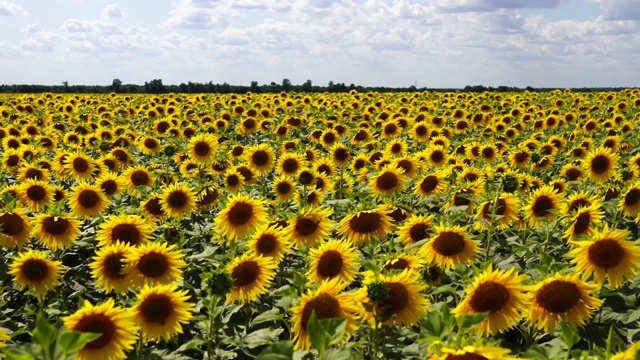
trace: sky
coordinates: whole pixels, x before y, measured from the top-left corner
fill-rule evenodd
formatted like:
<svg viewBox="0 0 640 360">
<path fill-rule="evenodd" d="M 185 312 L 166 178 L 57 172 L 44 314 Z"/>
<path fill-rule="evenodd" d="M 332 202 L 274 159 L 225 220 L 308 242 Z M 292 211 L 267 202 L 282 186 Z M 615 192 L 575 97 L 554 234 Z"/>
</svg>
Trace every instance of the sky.
<svg viewBox="0 0 640 360">
<path fill-rule="evenodd" d="M 35 84 L 58 85 L 65 81 L 72 85 L 110 85 L 116 77 L 126 84 L 139 84 L 161 78 L 164 84 L 223 82 L 235 85 L 282 83 L 285 78 L 297 85 L 309 80 L 315 85 L 325 86 L 330 82 L 370 86 L 448 88 L 460 88 L 468 85 L 534 87 L 640 87 L 640 0 L 223 0 L 0 0 L 0 84 Z"/>
</svg>

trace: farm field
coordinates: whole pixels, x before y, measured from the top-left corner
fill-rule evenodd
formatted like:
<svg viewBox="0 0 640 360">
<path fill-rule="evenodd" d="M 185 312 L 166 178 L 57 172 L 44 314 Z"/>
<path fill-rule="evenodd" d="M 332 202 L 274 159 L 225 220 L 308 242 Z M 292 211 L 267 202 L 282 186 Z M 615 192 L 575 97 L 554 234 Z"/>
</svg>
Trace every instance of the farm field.
<svg viewBox="0 0 640 360">
<path fill-rule="evenodd" d="M 640 337 L 640 226 L 640 90 L 613 92 L 483 92 L 202 94 L 0 95 L 0 358 L 19 359 L 313 359 L 481 359 L 532 358 L 635 359 Z"/>
</svg>

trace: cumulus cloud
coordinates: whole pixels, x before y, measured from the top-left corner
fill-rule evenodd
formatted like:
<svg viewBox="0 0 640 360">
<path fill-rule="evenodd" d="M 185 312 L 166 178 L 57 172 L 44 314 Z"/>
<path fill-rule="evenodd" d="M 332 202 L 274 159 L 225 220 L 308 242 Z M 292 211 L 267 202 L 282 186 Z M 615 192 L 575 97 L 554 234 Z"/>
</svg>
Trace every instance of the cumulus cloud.
<svg viewBox="0 0 640 360">
<path fill-rule="evenodd" d="M 604 19 L 609 20 L 640 20 L 640 5 L 637 0 L 592 0 L 592 2 L 599 3 L 604 12 Z"/>
<path fill-rule="evenodd" d="M 8 1 L 0 0 L 0 16 L 13 16 L 20 15 L 24 14 L 22 7 L 13 3 Z"/>
<path fill-rule="evenodd" d="M 562 2 L 568 0 L 435 0 L 434 5 L 439 9 L 446 12 L 482 12 L 495 11 L 501 9 L 543 8 L 557 8 Z"/>
<path fill-rule="evenodd" d="M 122 10 L 118 4 L 108 4 L 103 11 L 101 16 L 103 20 L 114 20 L 119 19 L 121 18 L 123 14 Z"/>
</svg>

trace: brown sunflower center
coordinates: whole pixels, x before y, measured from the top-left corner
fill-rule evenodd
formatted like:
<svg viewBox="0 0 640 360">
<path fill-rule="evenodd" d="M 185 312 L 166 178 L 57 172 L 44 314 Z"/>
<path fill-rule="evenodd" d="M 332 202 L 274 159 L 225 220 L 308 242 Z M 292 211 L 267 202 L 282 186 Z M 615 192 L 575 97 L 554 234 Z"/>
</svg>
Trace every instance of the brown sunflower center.
<svg viewBox="0 0 640 360">
<path fill-rule="evenodd" d="M 388 271 L 393 270 L 403 270 L 408 268 L 409 267 L 409 263 L 406 259 L 402 258 L 397 258 L 387 263 L 384 267 L 384 269 Z"/>
<path fill-rule="evenodd" d="M 343 260 L 342 256 L 340 252 L 335 250 L 326 250 L 320 257 L 318 261 L 317 270 L 318 275 L 322 278 L 332 278 L 338 275 L 341 271 L 343 267 Z"/>
<path fill-rule="evenodd" d="M 406 288 L 403 284 L 397 283 L 386 283 L 389 291 L 386 299 L 379 305 L 379 309 L 384 316 L 383 317 L 387 318 L 395 314 L 402 312 L 407 306 L 409 304 L 410 296 Z"/>
<path fill-rule="evenodd" d="M 582 177 L 582 173 L 579 169 L 575 168 L 570 168 L 565 171 L 565 175 L 568 179 L 570 181 L 574 181 L 580 178 L 581 175 Z"/>
<path fill-rule="evenodd" d="M 376 185 L 381 189 L 384 191 L 387 191 L 395 189 L 399 182 L 398 176 L 395 173 L 391 172 L 386 172 L 377 177 L 376 181 Z"/>
<path fill-rule="evenodd" d="M 437 164 L 443 161 L 444 160 L 444 156 L 443 152 L 439 150 L 434 150 L 430 155 L 430 159 L 432 162 Z"/>
<path fill-rule="evenodd" d="M 154 278 L 159 277 L 165 274 L 169 268 L 169 263 L 165 255 L 158 253 L 154 252 L 150 252 L 142 256 L 139 260 L 137 266 L 138 270 L 146 277 Z"/>
<path fill-rule="evenodd" d="M 464 240 L 464 236 L 456 232 L 450 231 L 443 231 L 434 239 L 432 244 L 434 251 L 441 255 L 446 256 L 454 256 L 460 253 L 464 250 L 466 245 Z"/>
<path fill-rule="evenodd" d="M 116 181 L 111 179 L 102 182 L 100 185 L 101 190 L 107 195 L 113 195 L 118 189 L 118 185 Z"/>
<path fill-rule="evenodd" d="M 420 184 L 420 188 L 423 192 L 428 193 L 435 190 L 439 184 L 439 180 L 437 176 L 433 175 L 428 175 L 422 180 Z"/>
<path fill-rule="evenodd" d="M 244 261 L 233 268 L 231 275 L 234 282 L 234 287 L 243 287 L 251 284 L 255 282 L 258 278 L 260 274 L 260 267 L 256 261 Z"/>
<path fill-rule="evenodd" d="M 60 235 L 65 233 L 70 230 L 71 224 L 68 219 L 58 217 L 58 218 L 53 216 L 49 216 L 43 220 L 42 225 L 42 230 L 46 233 L 52 235 Z"/>
<path fill-rule="evenodd" d="M 46 198 L 47 193 L 46 189 L 43 186 L 39 185 L 32 185 L 27 189 L 26 193 L 28 198 L 33 201 L 41 201 Z"/>
<path fill-rule="evenodd" d="M 233 187 L 237 186 L 240 182 L 240 178 L 236 174 L 232 174 L 228 176 L 227 176 L 226 180 L 229 187 Z"/>
<path fill-rule="evenodd" d="M 120 279 L 125 277 L 126 275 L 121 272 L 124 266 L 124 254 L 112 254 L 107 256 L 103 261 L 104 272 L 106 276 L 112 279 Z"/>
<path fill-rule="evenodd" d="M 111 238 L 114 243 L 118 241 L 131 245 L 136 245 L 140 242 L 141 238 L 141 234 L 138 228 L 135 224 L 127 223 L 123 223 L 115 225 L 111 232 Z"/>
<path fill-rule="evenodd" d="M 86 172 L 90 168 L 89 164 L 87 160 L 82 158 L 74 158 L 72 162 L 73 170 L 79 173 L 83 173 Z"/>
<path fill-rule="evenodd" d="M 22 275 L 29 280 L 34 282 L 38 282 L 43 280 L 47 278 L 50 269 L 46 262 L 40 259 L 28 259 L 22 264 L 21 271 Z"/>
<path fill-rule="evenodd" d="M 287 159 L 282 163 L 282 168 L 285 173 L 292 173 L 298 170 L 299 166 L 298 160 L 294 159 Z"/>
<path fill-rule="evenodd" d="M 579 235 L 583 234 L 589 229 L 591 222 L 591 213 L 588 211 L 584 211 L 577 216 L 575 221 L 574 224 L 573 234 L 575 235 Z"/>
<path fill-rule="evenodd" d="M 354 136 L 354 140 L 357 141 L 363 141 L 367 139 L 368 138 L 368 134 L 366 130 L 362 130 L 361 128 Z"/>
<path fill-rule="evenodd" d="M 609 170 L 610 166 L 610 161 L 608 157 L 604 155 L 597 155 L 592 159 L 591 164 L 591 169 L 594 173 L 599 174 L 605 173 L 605 172 Z"/>
<path fill-rule="evenodd" d="M 626 194 L 624 198 L 624 204 L 628 206 L 632 206 L 637 205 L 640 200 L 640 189 L 635 188 L 631 188 Z"/>
<path fill-rule="evenodd" d="M 475 312 L 489 312 L 494 313 L 501 310 L 505 306 L 508 304 L 510 297 L 510 292 L 504 285 L 497 282 L 489 281 L 481 283 L 473 293 L 470 300 L 470 304 Z"/>
<path fill-rule="evenodd" d="M 72 331 L 95 333 L 101 334 L 101 336 L 85 345 L 85 348 L 94 349 L 99 349 L 107 345 L 116 335 L 116 326 L 112 320 L 107 316 L 103 314 L 90 314 L 81 318 Z"/>
<path fill-rule="evenodd" d="M 302 312 L 301 321 L 301 326 L 306 332 L 309 319 L 314 312 L 317 320 L 336 318 L 341 315 L 341 309 L 339 301 L 329 294 L 327 293 L 320 293 L 320 294 L 309 300 L 305 305 Z"/>
<path fill-rule="evenodd" d="M 42 171 L 38 169 L 30 168 L 25 172 L 25 178 L 27 179 L 31 179 L 42 180 L 42 179 L 44 176 Z"/>
<path fill-rule="evenodd" d="M 144 208 L 147 212 L 155 216 L 160 216 L 164 214 L 164 210 L 163 212 L 160 202 L 160 200 L 158 197 L 154 197 L 150 199 L 145 203 Z"/>
<path fill-rule="evenodd" d="M 545 195 L 541 195 L 535 199 L 532 207 L 532 211 L 535 216 L 540 217 L 545 217 L 549 214 L 549 210 L 552 210 L 554 207 L 554 200 L 549 197 Z"/>
<path fill-rule="evenodd" d="M 483 206 L 482 211 L 482 217 L 485 219 L 490 219 L 493 214 L 494 208 L 494 203 L 493 201 L 489 201 Z M 495 208 L 495 215 L 504 216 L 504 213 L 505 215 L 507 209 L 506 205 L 506 201 L 504 199 L 500 198 L 499 200 L 498 198 L 498 204 Z"/>
<path fill-rule="evenodd" d="M 403 169 L 405 174 L 410 173 L 413 171 L 413 164 L 410 160 L 402 159 L 397 162 L 397 167 Z"/>
<path fill-rule="evenodd" d="M 136 186 L 146 185 L 150 182 L 150 178 L 146 171 L 141 170 L 137 170 L 132 173 L 130 177 L 131 183 L 135 185 Z"/>
<path fill-rule="evenodd" d="M 100 198 L 98 194 L 93 190 L 89 189 L 86 189 L 81 191 L 78 195 L 77 200 L 81 207 L 89 209 L 94 207 L 99 204 Z"/>
<path fill-rule="evenodd" d="M 609 239 L 605 239 L 593 243 L 588 249 L 588 256 L 589 262 L 597 266 L 597 267 L 607 269 L 616 267 L 624 258 L 626 253 L 624 249 L 617 240 Z"/>
<path fill-rule="evenodd" d="M 462 189 L 462 190 L 457 191 L 454 196 L 453 203 L 454 206 L 463 206 L 471 204 L 471 201 L 468 196 L 473 194 L 470 190 L 466 189 Z"/>
<path fill-rule="evenodd" d="M 145 320 L 152 323 L 157 323 L 163 326 L 174 311 L 174 306 L 172 301 L 167 295 L 161 294 L 153 294 L 142 301 L 140 305 L 140 313 Z"/>
<path fill-rule="evenodd" d="M 146 138 L 144 141 L 144 146 L 148 149 L 154 149 L 158 147 L 159 146 L 157 140 L 156 140 L 152 138 Z"/>
<path fill-rule="evenodd" d="M 184 191 L 178 190 L 179 191 L 175 191 L 171 192 L 167 198 L 167 203 L 171 209 L 181 209 L 188 205 L 189 199 L 187 195 Z"/>
<path fill-rule="evenodd" d="M 487 147 L 482 149 L 482 154 L 485 159 L 490 159 L 494 157 L 495 153 L 494 149 L 490 147 Z"/>
<path fill-rule="evenodd" d="M 420 137 L 424 136 L 426 135 L 428 131 L 427 127 L 423 125 L 419 125 L 419 126 L 415 128 L 415 134 Z"/>
<path fill-rule="evenodd" d="M 409 235 L 412 241 L 416 242 L 420 241 L 429 237 L 429 225 L 425 223 L 417 223 L 412 226 L 409 231 Z"/>
<path fill-rule="evenodd" d="M 540 305 L 545 310 L 554 314 L 561 314 L 569 311 L 580 302 L 582 295 L 581 291 L 575 283 L 563 280 L 555 280 L 546 284 L 539 289 L 535 296 L 536 303 Z"/>
<path fill-rule="evenodd" d="M 403 148 L 403 146 L 402 145 L 398 143 L 394 143 L 391 147 L 391 152 L 395 154 L 398 154 L 402 152 Z"/>
<path fill-rule="evenodd" d="M 277 240 L 273 234 L 266 233 L 263 234 L 257 239 L 256 244 L 257 253 L 261 255 L 268 255 L 272 254 L 276 250 Z"/>
<path fill-rule="evenodd" d="M 315 178 L 314 174 L 308 171 L 302 171 L 299 175 L 299 179 L 302 184 L 305 185 L 310 185 L 314 182 Z"/>
<path fill-rule="evenodd" d="M 381 215 L 376 212 L 361 212 L 349 219 L 349 228 L 354 232 L 360 234 L 368 234 L 373 233 L 379 230 L 382 225 L 382 219 Z"/>
<path fill-rule="evenodd" d="M 349 155 L 347 149 L 341 148 L 335 150 L 333 154 L 334 159 L 339 162 L 343 162 L 347 160 Z"/>
<path fill-rule="evenodd" d="M 528 161 L 529 157 L 529 153 L 525 152 L 519 152 L 515 154 L 514 159 L 516 163 L 520 164 L 525 162 Z"/>
<path fill-rule="evenodd" d="M 195 144 L 194 149 L 195 154 L 199 156 L 206 156 L 210 154 L 211 148 L 207 142 L 199 142 Z"/>
<path fill-rule="evenodd" d="M 228 214 L 228 220 L 234 225 L 243 225 L 248 222 L 252 218 L 254 210 L 252 205 L 248 203 L 242 202 L 238 202 L 232 206 Z"/>
<path fill-rule="evenodd" d="M 268 153 L 266 151 L 260 150 L 252 154 L 251 158 L 253 163 L 257 166 L 264 166 L 268 163 L 270 158 Z"/>
<path fill-rule="evenodd" d="M 276 189 L 279 194 L 288 194 L 291 190 L 292 189 L 291 184 L 290 184 L 287 182 L 282 182 L 277 184 Z"/>
<path fill-rule="evenodd" d="M 295 232 L 303 236 L 308 236 L 314 234 L 318 228 L 321 222 L 308 218 L 302 217 L 296 221 L 295 228 Z"/>
<path fill-rule="evenodd" d="M 325 134 L 324 133 L 322 138 L 325 143 L 330 144 L 334 143 L 336 139 L 335 133 L 329 132 Z"/>
</svg>

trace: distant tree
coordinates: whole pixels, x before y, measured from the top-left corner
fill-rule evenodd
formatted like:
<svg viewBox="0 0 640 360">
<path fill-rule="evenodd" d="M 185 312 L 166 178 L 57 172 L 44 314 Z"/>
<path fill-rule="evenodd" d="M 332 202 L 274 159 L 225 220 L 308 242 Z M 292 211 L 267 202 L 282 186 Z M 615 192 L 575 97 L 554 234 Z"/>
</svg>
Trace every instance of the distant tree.
<svg viewBox="0 0 640 360">
<path fill-rule="evenodd" d="M 69 86 L 69 85 L 68 81 L 63 81 L 62 83 L 65 88 L 68 88 Z"/>
<path fill-rule="evenodd" d="M 260 92 L 260 88 L 257 81 L 251 81 L 250 90 L 250 91 L 254 93 L 258 93 Z"/>
<path fill-rule="evenodd" d="M 312 82 L 311 80 L 308 80 L 304 83 L 303 83 L 301 88 L 303 92 L 311 92 L 312 90 Z"/>
<path fill-rule="evenodd" d="M 122 81 L 116 78 L 117 79 L 113 79 L 112 84 L 112 88 L 114 92 L 119 92 L 121 88 L 122 82 Z"/>
<path fill-rule="evenodd" d="M 282 81 L 282 90 L 286 92 L 290 90 L 292 85 L 290 80 L 286 78 L 285 77 Z"/>
<path fill-rule="evenodd" d="M 167 93 L 166 88 L 163 84 L 161 79 L 155 79 L 150 82 L 145 82 L 145 86 L 144 84 L 146 94 L 147 93 L 156 93 L 154 94 L 163 93 Z"/>
</svg>

